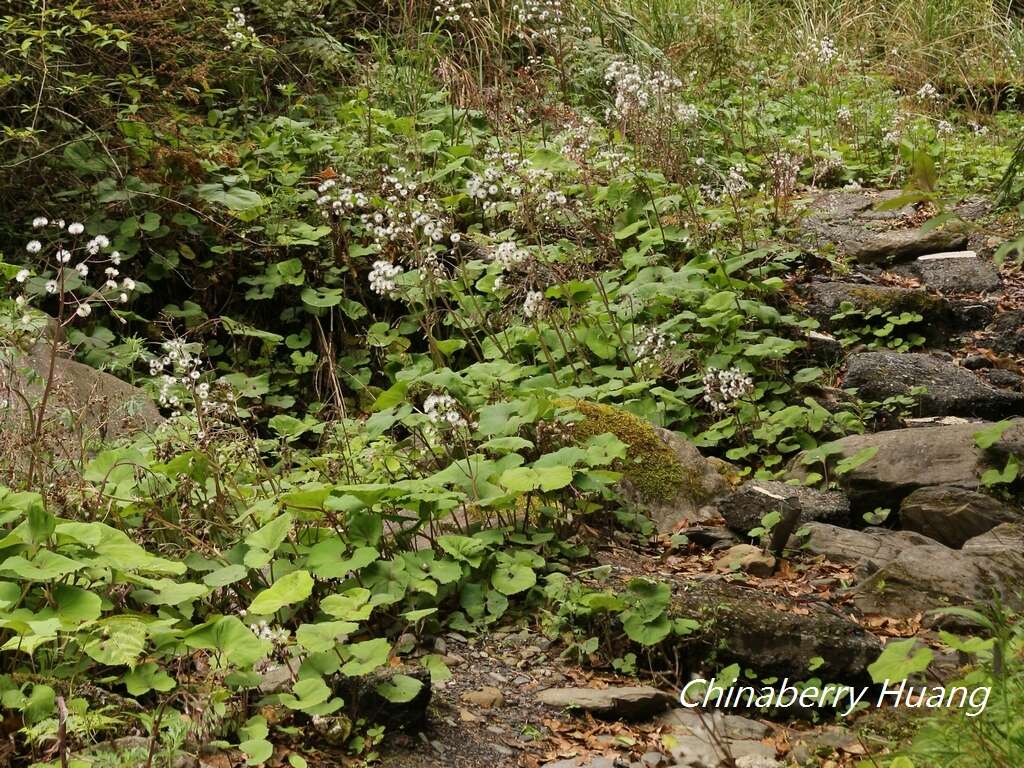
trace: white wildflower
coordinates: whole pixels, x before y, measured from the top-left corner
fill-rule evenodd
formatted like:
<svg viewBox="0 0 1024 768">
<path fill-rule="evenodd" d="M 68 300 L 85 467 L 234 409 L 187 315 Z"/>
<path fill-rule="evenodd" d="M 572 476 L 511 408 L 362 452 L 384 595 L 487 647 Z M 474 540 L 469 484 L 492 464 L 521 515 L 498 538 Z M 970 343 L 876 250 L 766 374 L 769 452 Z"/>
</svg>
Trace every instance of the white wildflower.
<svg viewBox="0 0 1024 768">
<path fill-rule="evenodd" d="M 526 318 L 531 319 L 539 313 L 543 305 L 544 299 L 544 294 L 539 291 L 530 291 L 527 295 L 522 308 L 523 313 Z"/>
<path fill-rule="evenodd" d="M 393 293 L 397 287 L 394 278 L 403 272 L 401 265 L 396 265 L 389 261 L 383 260 L 378 260 L 374 262 L 373 267 L 368 277 L 371 291 L 383 296 L 387 296 Z"/>
</svg>

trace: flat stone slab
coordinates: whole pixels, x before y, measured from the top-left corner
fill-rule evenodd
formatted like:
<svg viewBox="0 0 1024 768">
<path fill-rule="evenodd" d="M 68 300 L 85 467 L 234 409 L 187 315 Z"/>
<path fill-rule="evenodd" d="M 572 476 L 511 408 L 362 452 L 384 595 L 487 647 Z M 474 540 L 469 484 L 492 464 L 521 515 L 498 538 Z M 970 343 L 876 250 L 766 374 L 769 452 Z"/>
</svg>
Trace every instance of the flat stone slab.
<svg viewBox="0 0 1024 768">
<path fill-rule="evenodd" d="M 881 528 L 871 527 L 861 530 L 853 530 L 823 523 L 812 522 L 804 526 L 805 535 L 791 537 L 790 547 L 812 554 L 822 556 L 835 563 L 857 565 L 870 573 L 898 557 L 900 553 L 910 547 L 932 545 L 938 542 L 921 534 L 910 531 L 894 531 Z"/>
<path fill-rule="evenodd" d="M 1024 414 L 1024 394 L 994 387 L 972 372 L 953 363 L 924 353 L 903 353 L 878 351 L 854 354 L 848 358 L 845 382 L 847 386 L 856 388 L 862 398 L 870 400 L 883 400 L 890 397 L 910 395 L 916 388 L 925 388 L 926 392 L 914 396 L 917 402 L 914 413 L 919 416 L 945 416 L 950 415 L 997 419 L 1010 415 Z"/>
<path fill-rule="evenodd" d="M 893 210 L 877 210 L 878 205 L 892 200 L 902 194 L 899 190 L 846 190 L 826 193 L 813 201 L 802 224 L 805 239 L 820 247 L 830 247 L 852 259 L 866 263 L 894 263 L 925 254 L 963 249 L 967 243 L 967 233 L 954 223 L 930 229 L 922 228 L 915 209 L 909 205 Z"/>
<path fill-rule="evenodd" d="M 1002 286 L 998 271 L 992 263 L 979 257 L 975 251 L 951 251 L 924 255 L 894 271 L 917 278 L 927 289 L 946 294 L 966 294 L 985 293 L 997 290 Z"/>
<path fill-rule="evenodd" d="M 625 686 L 601 689 L 581 688 L 553 688 L 540 691 L 536 696 L 538 701 L 548 706 L 564 709 L 578 709 L 599 717 L 630 720 L 642 720 L 647 719 L 672 707 L 678 699 L 671 694 L 649 686 Z"/>
</svg>

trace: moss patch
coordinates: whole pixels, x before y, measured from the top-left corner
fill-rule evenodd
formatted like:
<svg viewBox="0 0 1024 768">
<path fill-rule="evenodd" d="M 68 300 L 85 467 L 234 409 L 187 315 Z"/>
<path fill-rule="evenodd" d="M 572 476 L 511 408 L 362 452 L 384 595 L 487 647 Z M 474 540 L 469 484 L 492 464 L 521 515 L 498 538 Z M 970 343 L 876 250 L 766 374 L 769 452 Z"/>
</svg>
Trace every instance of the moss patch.
<svg viewBox="0 0 1024 768">
<path fill-rule="evenodd" d="M 611 433 L 628 446 L 628 458 L 615 467 L 628 480 L 643 501 L 664 502 L 675 498 L 681 490 L 704 496 L 699 473 L 684 466 L 670 447 L 664 443 L 650 423 L 626 411 L 612 406 L 584 401 L 566 401 L 564 405 L 569 405 L 585 417 L 574 424 L 574 431 L 579 443 L 603 433 Z"/>
<path fill-rule="evenodd" d="M 850 297 L 858 308 L 864 310 L 877 307 L 887 312 L 912 312 L 920 314 L 924 317 L 934 316 L 943 312 L 946 306 L 940 297 L 921 291 L 906 291 L 886 290 L 870 286 L 865 286 L 850 290 Z"/>
</svg>

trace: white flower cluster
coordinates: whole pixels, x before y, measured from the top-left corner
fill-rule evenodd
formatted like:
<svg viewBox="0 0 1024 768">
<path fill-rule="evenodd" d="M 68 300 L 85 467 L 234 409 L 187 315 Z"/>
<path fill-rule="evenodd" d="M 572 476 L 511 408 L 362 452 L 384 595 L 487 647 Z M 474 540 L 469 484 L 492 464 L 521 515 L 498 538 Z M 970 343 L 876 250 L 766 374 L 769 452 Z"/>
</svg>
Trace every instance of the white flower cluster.
<svg viewBox="0 0 1024 768">
<path fill-rule="evenodd" d="M 499 196 L 501 189 L 499 185 L 502 177 L 501 170 L 493 166 L 489 166 L 480 173 L 472 175 L 467 182 L 466 189 L 468 195 L 475 200 L 485 201 L 489 198 L 494 198 Z"/>
<path fill-rule="evenodd" d="M 906 118 L 904 114 L 897 112 L 894 116 L 888 128 L 882 138 L 882 145 L 897 147 L 902 139 Z"/>
<path fill-rule="evenodd" d="M 471 21 L 476 19 L 471 2 L 455 0 L 435 0 L 434 9 L 435 20 L 439 23 L 451 22 L 454 23 L 464 19 Z"/>
<path fill-rule="evenodd" d="M 916 96 L 919 100 L 926 101 L 935 101 L 939 99 L 940 95 L 936 88 L 929 82 L 927 82 L 917 91 Z"/>
<path fill-rule="evenodd" d="M 609 118 L 625 121 L 635 116 L 643 116 L 651 110 L 662 107 L 673 107 L 673 98 L 682 87 L 682 82 L 674 76 L 659 70 L 646 72 L 637 64 L 621 60 L 611 62 L 605 72 L 604 80 L 612 87 L 614 94 L 614 105 L 609 114 Z"/>
<path fill-rule="evenodd" d="M 680 102 L 675 107 L 675 116 L 678 122 L 685 126 L 690 126 L 695 125 L 699 117 L 699 112 L 696 106 L 685 102 Z"/>
<path fill-rule="evenodd" d="M 544 294 L 539 291 L 529 291 L 523 304 L 522 310 L 523 314 L 526 318 L 531 319 L 541 314 L 544 304 Z"/>
<path fill-rule="evenodd" d="M 520 27 L 520 31 L 523 36 L 535 39 L 544 38 L 556 38 L 566 25 L 566 19 L 562 6 L 561 0 L 520 0 L 515 9 Z M 589 28 L 577 29 L 577 33 L 589 34 Z"/>
<path fill-rule="evenodd" d="M 798 176 L 801 166 L 800 158 L 785 152 L 779 151 L 768 157 L 767 164 L 772 195 L 777 198 L 791 198 L 795 192 Z"/>
<path fill-rule="evenodd" d="M 676 340 L 671 338 L 664 333 L 657 329 L 645 329 L 645 331 L 636 347 L 636 355 L 637 361 L 648 359 L 652 359 L 660 357 L 671 350 L 676 344 Z"/>
<path fill-rule="evenodd" d="M 742 167 L 736 165 L 732 166 L 722 181 L 722 197 L 727 196 L 737 198 L 752 187 L 750 182 L 745 178 Z"/>
<path fill-rule="evenodd" d="M 468 427 L 468 421 L 460 412 L 458 400 L 447 394 L 431 394 L 425 399 L 423 407 L 424 411 L 435 427 L 453 429 Z"/>
<path fill-rule="evenodd" d="M 136 286 L 132 278 L 125 278 L 119 283 L 116 279 L 121 258 L 117 250 L 106 253 L 112 244 L 106 235 L 98 234 L 81 245 L 75 240 L 85 233 L 85 226 L 79 222 L 66 223 L 63 219 L 51 220 L 43 215 L 32 219 L 32 229 L 42 232 L 48 241 L 48 247 L 38 238 L 26 242 L 25 251 L 44 267 L 38 281 L 31 281 L 34 271 L 30 268 L 22 268 L 15 274 L 15 282 L 25 286 L 26 292 L 15 299 L 16 306 L 21 309 L 27 307 L 31 294 L 38 296 L 59 295 L 64 305 L 78 317 L 83 318 L 90 316 L 95 305 L 111 305 L 117 303 L 127 303 Z M 94 288 L 84 283 L 93 266 L 107 265 L 104 272 L 107 279 L 100 287 Z M 28 325 L 32 320 L 27 314 L 22 320 Z"/>
<path fill-rule="evenodd" d="M 815 63 L 822 67 L 827 67 L 833 63 L 838 56 L 838 49 L 833 38 L 826 36 L 819 37 L 805 36 L 803 49 L 796 55 L 800 61 Z"/>
<path fill-rule="evenodd" d="M 183 399 L 187 393 L 199 416 L 224 416 L 231 412 L 234 396 L 225 385 L 218 385 L 218 392 L 214 393 L 209 382 L 202 380 L 203 361 L 199 355 L 193 352 L 190 345 L 182 339 L 172 339 L 161 343 L 161 355 L 151 358 L 149 362 L 150 377 L 160 377 L 158 400 L 161 405 L 174 409 L 173 415 L 178 416 L 186 403 Z M 201 432 L 197 437 L 204 438 Z"/>
<path fill-rule="evenodd" d="M 395 278 L 404 271 L 402 267 L 386 260 L 381 259 L 374 262 L 368 277 L 370 289 L 374 292 L 382 296 L 390 296 L 395 292 L 396 288 Z"/>
<path fill-rule="evenodd" d="M 753 392 L 754 386 L 752 378 L 736 368 L 732 368 L 724 370 L 709 368 L 703 376 L 704 391 L 703 400 L 717 413 L 726 411 L 730 404 L 747 396 Z"/>
<path fill-rule="evenodd" d="M 366 209 L 369 205 L 369 200 L 363 192 L 354 189 L 352 179 L 346 175 L 325 180 L 317 188 L 318 196 L 316 202 L 324 219 L 336 218 L 352 213 L 357 210 Z"/>
<path fill-rule="evenodd" d="M 936 133 L 939 138 L 947 138 L 953 135 L 955 131 L 953 124 L 946 120 L 939 120 L 936 127 Z"/>
<path fill-rule="evenodd" d="M 287 628 L 278 626 L 271 627 L 266 620 L 262 620 L 257 624 L 251 624 L 249 628 L 259 639 L 267 641 L 273 644 L 277 650 L 284 647 L 288 644 L 290 637 L 290 633 Z"/>
<path fill-rule="evenodd" d="M 402 243 L 408 246 L 439 244 L 445 239 L 448 225 L 442 206 L 419 191 L 420 183 L 415 180 L 402 180 L 406 173 L 406 168 L 397 168 L 394 173 L 385 172 L 380 192 L 385 205 L 361 214 L 360 219 L 381 249 Z"/>
<path fill-rule="evenodd" d="M 254 27 L 248 25 L 246 18 L 244 14 L 239 6 L 234 6 L 226 22 L 224 29 L 224 33 L 229 39 L 229 44 L 225 49 L 242 47 L 245 43 L 251 43 L 256 40 Z"/>
<path fill-rule="evenodd" d="M 853 116 L 852 112 L 849 108 L 844 106 L 839 108 L 836 113 L 836 122 L 842 127 L 850 127 L 853 122 Z"/>
<path fill-rule="evenodd" d="M 510 240 L 501 242 L 496 246 L 492 255 L 493 260 L 502 266 L 502 270 L 510 270 L 522 263 L 531 256 L 529 251 L 524 248 L 519 247 L 515 241 Z"/>
</svg>

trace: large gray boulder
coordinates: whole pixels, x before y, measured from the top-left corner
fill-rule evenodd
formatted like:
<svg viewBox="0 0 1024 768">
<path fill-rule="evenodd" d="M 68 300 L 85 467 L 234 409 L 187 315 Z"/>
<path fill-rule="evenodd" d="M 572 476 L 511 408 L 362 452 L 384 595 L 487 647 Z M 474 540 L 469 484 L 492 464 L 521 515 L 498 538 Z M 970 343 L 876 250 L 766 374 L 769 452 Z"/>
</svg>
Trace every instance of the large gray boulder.
<svg viewBox="0 0 1024 768">
<path fill-rule="evenodd" d="M 840 525 L 850 525 L 850 503 L 843 493 L 834 491 L 822 491 L 806 486 L 794 485 L 776 481 L 755 480 L 745 484 L 717 502 L 717 509 L 730 529 L 743 535 L 759 525 L 762 518 L 771 512 L 786 509 L 795 506 L 800 509 L 799 522 L 820 521 Z"/>
<path fill-rule="evenodd" d="M 1021 522 L 1024 518 L 1019 510 L 1013 510 L 1005 503 L 985 494 L 953 486 L 942 485 L 919 488 L 910 494 L 901 504 L 899 516 L 900 524 L 903 529 L 919 533 L 952 548 L 960 548 L 969 540 L 979 536 L 1004 523 Z"/>
<path fill-rule="evenodd" d="M 978 489 L 982 472 L 997 464 L 1001 469 L 1003 460 L 998 452 L 999 443 L 984 451 L 976 445 L 975 435 L 992 425 L 986 422 L 970 422 L 884 431 L 871 434 L 848 436 L 830 444 L 839 454 L 832 456 L 828 469 L 823 468 L 820 463 L 806 464 L 803 453 L 796 458 L 790 468 L 790 475 L 798 479 L 806 478 L 809 472 L 824 473 L 848 494 L 854 514 L 873 511 L 877 506 L 895 511 L 905 497 L 918 488 L 937 485 L 947 485 L 974 490 Z M 863 452 L 872 454 L 843 475 L 833 475 L 832 469 L 838 460 L 855 456 Z M 1024 420 L 1017 419 L 1012 421 L 1005 437 L 1007 441 L 1019 430 L 1024 440 L 1024 431 L 1020 426 Z"/>
<path fill-rule="evenodd" d="M 64 421 L 79 429 L 94 432 L 97 438 L 110 439 L 154 427 L 163 420 L 153 401 L 140 389 L 114 376 L 58 354 L 54 362 L 54 380 L 47 408 L 47 416 L 61 413 Z M 35 405 L 42 395 L 49 368 L 50 358 L 50 344 L 39 343 L 28 351 L 12 346 L 0 348 L 0 399 L 7 400 L 12 411 L 25 417 L 26 401 Z"/>
<path fill-rule="evenodd" d="M 910 395 L 915 388 L 924 388 L 926 392 L 915 396 L 917 404 L 915 411 L 920 416 L 937 416 L 954 415 L 996 419 L 1024 413 L 1024 394 L 993 387 L 973 373 L 949 361 L 925 353 L 899 353 L 887 351 L 855 353 L 848 358 L 845 382 L 847 386 L 856 388 L 863 399 L 882 400 L 890 397 Z"/>
<path fill-rule="evenodd" d="M 46 466 L 55 467 L 65 463 L 77 464 L 103 442 L 154 430 L 163 420 L 156 406 L 142 390 L 116 377 L 58 354 L 54 361 L 54 377 L 46 408 L 40 451 Z M 39 343 L 28 351 L 14 346 L 0 347 L 0 403 L 6 404 L 0 411 L 0 443 L 7 451 L 0 451 L 0 482 L 4 482 L 4 474 L 27 472 L 34 434 L 33 424 L 43 395 L 50 365 L 50 344 Z"/>
<path fill-rule="evenodd" d="M 843 304 L 847 303 L 862 311 L 877 309 L 896 314 L 907 312 L 921 315 L 924 323 L 933 326 L 948 327 L 955 323 L 953 308 L 947 300 L 919 289 L 879 285 L 867 282 L 824 280 L 815 280 L 797 287 L 798 292 L 805 302 L 807 312 L 828 329 L 840 325 L 831 318 L 839 312 Z"/>
<path fill-rule="evenodd" d="M 976 541 L 968 541 L 960 551 L 939 544 L 910 547 L 859 584 L 854 591 L 854 604 L 864 612 L 900 618 L 912 617 L 944 606 L 968 606 L 988 603 L 995 598 L 1014 606 L 1020 603 L 1019 586 L 1024 577 L 1024 551 L 1021 547 L 1024 531 L 1018 524 L 1005 524 L 985 534 Z M 926 623 L 941 623 L 941 619 L 929 616 Z"/>
</svg>

